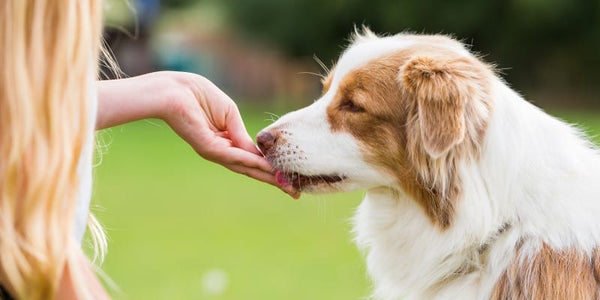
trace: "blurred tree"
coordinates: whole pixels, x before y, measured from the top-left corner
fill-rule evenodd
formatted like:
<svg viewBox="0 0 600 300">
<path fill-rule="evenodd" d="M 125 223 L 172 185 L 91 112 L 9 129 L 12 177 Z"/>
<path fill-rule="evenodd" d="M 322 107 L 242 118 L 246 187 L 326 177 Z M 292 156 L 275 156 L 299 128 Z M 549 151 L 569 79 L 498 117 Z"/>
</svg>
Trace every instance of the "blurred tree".
<svg viewBox="0 0 600 300">
<path fill-rule="evenodd" d="M 195 0 L 163 0 L 162 3 L 163 4 L 165 8 L 176 8 L 185 7 L 194 4 L 194 3 L 199 1 Z"/>
<path fill-rule="evenodd" d="M 599 104 L 600 84 L 600 0 L 458 0 L 424 0 L 420 1 L 358 0 L 214 0 L 222 6 L 235 26 L 247 35 L 275 45 L 294 56 L 308 56 L 316 54 L 326 62 L 336 59 L 355 25 L 366 25 L 376 32 L 393 33 L 408 31 L 430 33 L 450 33 L 472 45 L 474 50 L 486 55 L 486 60 L 498 64 L 509 81 L 519 89 L 535 89 L 542 86 L 551 90 L 576 90 L 580 94 L 589 96 Z"/>
</svg>

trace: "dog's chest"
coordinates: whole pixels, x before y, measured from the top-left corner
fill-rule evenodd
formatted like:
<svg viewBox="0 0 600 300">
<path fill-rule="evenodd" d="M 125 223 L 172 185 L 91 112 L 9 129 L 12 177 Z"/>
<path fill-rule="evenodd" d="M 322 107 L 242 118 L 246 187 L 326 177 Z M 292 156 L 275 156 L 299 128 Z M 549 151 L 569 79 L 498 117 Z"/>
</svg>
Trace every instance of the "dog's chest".
<svg viewBox="0 0 600 300">
<path fill-rule="evenodd" d="M 454 273 L 464 265 L 467 255 L 456 255 L 451 236 L 447 236 L 434 227 L 417 204 L 409 200 L 399 200 L 398 195 L 386 189 L 370 190 L 357 210 L 354 222 L 357 246 L 366 252 L 367 268 L 375 286 L 375 296 L 384 299 L 395 299 L 402 297 L 409 299 L 439 298 L 443 295 L 455 297 L 459 295 L 467 296 L 471 299 L 476 298 L 479 272 L 451 280 L 444 279 Z"/>
</svg>

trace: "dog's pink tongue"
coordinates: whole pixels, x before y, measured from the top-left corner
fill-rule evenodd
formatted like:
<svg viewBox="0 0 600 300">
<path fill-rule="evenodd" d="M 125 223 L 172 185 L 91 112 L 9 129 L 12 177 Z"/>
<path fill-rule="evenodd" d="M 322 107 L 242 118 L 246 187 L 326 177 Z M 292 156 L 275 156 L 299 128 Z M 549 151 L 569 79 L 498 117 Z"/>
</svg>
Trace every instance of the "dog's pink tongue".
<svg viewBox="0 0 600 300">
<path fill-rule="evenodd" d="M 278 170 L 275 175 L 277 184 L 280 186 L 285 186 L 290 185 L 290 182 L 282 171 Z"/>
</svg>

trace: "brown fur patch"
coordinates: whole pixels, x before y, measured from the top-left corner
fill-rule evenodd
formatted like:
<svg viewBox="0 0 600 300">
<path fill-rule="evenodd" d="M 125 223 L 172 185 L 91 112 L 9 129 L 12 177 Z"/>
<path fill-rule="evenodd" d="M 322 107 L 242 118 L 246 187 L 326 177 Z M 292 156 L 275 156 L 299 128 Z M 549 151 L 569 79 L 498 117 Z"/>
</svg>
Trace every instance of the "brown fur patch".
<svg viewBox="0 0 600 300">
<path fill-rule="evenodd" d="M 561 299 L 576 299 L 580 300 L 593 299 L 600 299 L 600 282 L 598 277 L 600 253 L 599 247 L 595 249 L 591 257 L 574 249 L 554 250 L 544 243 L 537 255 L 531 257 L 521 258 L 518 252 L 510 265 L 495 285 L 491 298 L 500 300 L 509 299 L 532 299 L 536 300 Z"/>
<path fill-rule="evenodd" d="M 363 67 L 348 74 L 341 80 L 334 99 L 327 109 L 328 118 L 332 130 L 347 131 L 354 135 L 363 145 L 363 154 L 368 161 L 394 175 L 403 191 L 416 200 L 424 209 L 428 217 L 443 229 L 451 226 L 456 204 L 461 194 L 461 184 L 457 169 L 459 159 L 477 156 L 482 142 L 491 105 L 487 96 L 486 77 L 493 74 L 487 66 L 473 58 L 463 58 L 442 47 L 426 45 L 409 48 L 372 61 Z M 360 107 L 349 111 L 347 107 Z"/>
<path fill-rule="evenodd" d="M 432 156 L 436 158 L 441 156 L 452 147 L 463 141 L 465 134 L 465 117 L 463 112 L 465 103 L 470 94 L 460 92 L 462 82 L 450 78 L 455 71 L 455 66 L 446 66 L 447 62 L 440 63 L 429 57 L 418 57 L 410 61 L 404 66 L 401 78 L 408 92 L 418 104 L 418 114 L 421 131 L 421 138 L 426 151 Z"/>
<path fill-rule="evenodd" d="M 592 256 L 593 262 L 594 274 L 596 281 L 600 283 L 600 248 L 596 248 L 593 253 L 593 258 Z M 598 295 L 599 296 L 600 298 L 600 295 Z"/>
</svg>

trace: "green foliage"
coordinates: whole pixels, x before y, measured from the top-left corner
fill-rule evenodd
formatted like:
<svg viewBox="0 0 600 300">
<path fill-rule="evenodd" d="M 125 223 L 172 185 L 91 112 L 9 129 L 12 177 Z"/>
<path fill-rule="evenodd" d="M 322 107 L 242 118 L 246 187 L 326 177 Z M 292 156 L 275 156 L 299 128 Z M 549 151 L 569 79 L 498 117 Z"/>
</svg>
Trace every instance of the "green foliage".
<svg viewBox="0 0 600 300">
<path fill-rule="evenodd" d="M 395 33 L 405 31 L 452 34 L 472 45 L 474 50 L 486 55 L 486 60 L 498 64 L 518 89 L 527 88 L 565 89 L 570 90 L 581 89 L 578 93 L 599 92 L 598 83 L 600 78 L 600 1 L 590 0 L 491 0 L 487 1 L 475 0 L 425 0 L 421 1 L 357 0 L 222 0 L 217 2 L 222 5 L 235 25 L 247 34 L 273 44 L 296 56 L 309 56 L 316 54 L 327 62 L 335 60 L 354 26 L 364 24 L 381 33 Z"/>
<path fill-rule="evenodd" d="M 197 0 L 163 0 L 162 3 L 163 7 L 168 8 L 176 8 L 185 7 L 193 4 L 199 1 Z"/>
</svg>

